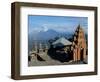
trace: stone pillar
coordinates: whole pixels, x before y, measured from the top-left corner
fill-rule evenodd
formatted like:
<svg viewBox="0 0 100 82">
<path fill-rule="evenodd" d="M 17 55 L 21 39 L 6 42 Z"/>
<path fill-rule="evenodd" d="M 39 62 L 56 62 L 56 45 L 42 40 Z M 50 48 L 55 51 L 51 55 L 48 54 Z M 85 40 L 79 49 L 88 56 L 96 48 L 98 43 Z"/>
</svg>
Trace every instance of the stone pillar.
<svg viewBox="0 0 100 82">
<path fill-rule="evenodd" d="M 78 46 L 77 53 L 78 51 L 77 56 L 77 60 L 80 60 L 80 54 L 81 56 L 80 52 L 80 48 Z"/>
<path fill-rule="evenodd" d="M 86 58 L 86 49 L 84 48 L 83 55 L 84 61 Z"/>
<path fill-rule="evenodd" d="M 77 48 L 75 48 L 73 53 L 74 57 L 74 61 L 77 61 Z"/>
<path fill-rule="evenodd" d="M 37 52 L 37 48 L 38 50 L 37 45 L 37 43 L 35 43 L 35 48 L 34 46 L 35 50 L 36 54 Z"/>
<path fill-rule="evenodd" d="M 42 44 L 40 42 L 39 47 L 39 53 L 43 52 Z"/>
<path fill-rule="evenodd" d="M 45 45 L 45 50 L 46 54 L 48 50 L 48 45 L 46 43 Z"/>
</svg>

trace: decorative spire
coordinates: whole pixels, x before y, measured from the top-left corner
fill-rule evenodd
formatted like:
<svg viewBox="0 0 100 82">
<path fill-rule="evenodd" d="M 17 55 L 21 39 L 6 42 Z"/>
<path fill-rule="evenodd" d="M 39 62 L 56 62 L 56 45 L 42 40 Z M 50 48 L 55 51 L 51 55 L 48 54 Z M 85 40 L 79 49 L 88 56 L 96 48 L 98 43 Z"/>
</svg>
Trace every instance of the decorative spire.
<svg viewBox="0 0 100 82">
<path fill-rule="evenodd" d="M 76 31 L 77 31 L 78 33 L 79 29 L 81 29 L 81 27 L 80 23 L 77 27 Z"/>
</svg>

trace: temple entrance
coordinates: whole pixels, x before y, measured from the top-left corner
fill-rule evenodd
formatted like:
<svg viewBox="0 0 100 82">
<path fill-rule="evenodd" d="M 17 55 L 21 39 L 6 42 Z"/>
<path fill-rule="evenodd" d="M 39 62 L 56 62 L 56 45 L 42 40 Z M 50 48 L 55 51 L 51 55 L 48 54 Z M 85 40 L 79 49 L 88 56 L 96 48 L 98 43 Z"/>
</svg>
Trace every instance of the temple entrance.
<svg viewBox="0 0 100 82">
<path fill-rule="evenodd" d="M 82 48 L 80 52 L 80 60 L 83 61 L 83 59 L 84 49 Z"/>
</svg>

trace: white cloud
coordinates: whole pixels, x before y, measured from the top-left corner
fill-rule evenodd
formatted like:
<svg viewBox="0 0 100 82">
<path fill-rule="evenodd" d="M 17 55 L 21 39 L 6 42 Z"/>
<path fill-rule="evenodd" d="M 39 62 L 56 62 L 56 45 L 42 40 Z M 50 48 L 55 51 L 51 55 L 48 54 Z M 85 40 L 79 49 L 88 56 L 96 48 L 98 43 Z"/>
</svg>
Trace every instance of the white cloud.
<svg viewBox="0 0 100 82">
<path fill-rule="evenodd" d="M 65 23 L 61 23 L 59 24 L 43 24 L 42 26 L 46 28 L 46 29 L 50 29 L 54 30 L 58 32 L 65 32 L 74 31 L 76 27 L 70 24 Z"/>
</svg>

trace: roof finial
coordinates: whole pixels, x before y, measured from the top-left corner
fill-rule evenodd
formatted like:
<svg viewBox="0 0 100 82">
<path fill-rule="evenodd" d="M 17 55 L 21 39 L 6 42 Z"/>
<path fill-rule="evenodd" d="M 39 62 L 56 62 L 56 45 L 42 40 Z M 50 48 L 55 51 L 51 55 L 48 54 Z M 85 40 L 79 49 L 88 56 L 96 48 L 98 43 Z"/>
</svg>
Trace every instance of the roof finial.
<svg viewBox="0 0 100 82">
<path fill-rule="evenodd" d="M 77 28 L 80 29 L 81 27 L 80 23 Z"/>
</svg>

